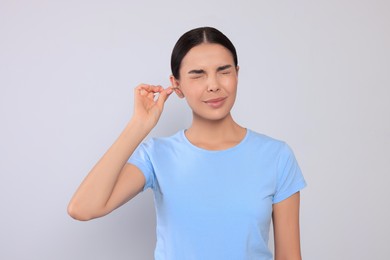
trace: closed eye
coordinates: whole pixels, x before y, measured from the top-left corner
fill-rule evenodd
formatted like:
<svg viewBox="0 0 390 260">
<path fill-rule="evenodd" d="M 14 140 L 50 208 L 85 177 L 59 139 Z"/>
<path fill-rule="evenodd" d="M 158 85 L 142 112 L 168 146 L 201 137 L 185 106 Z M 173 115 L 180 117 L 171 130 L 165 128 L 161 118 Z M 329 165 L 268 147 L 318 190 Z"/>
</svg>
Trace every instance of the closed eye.
<svg viewBox="0 0 390 260">
<path fill-rule="evenodd" d="M 190 78 L 192 79 L 196 79 L 202 77 L 205 73 L 205 71 L 201 69 L 198 70 L 194 69 L 196 70 L 192 70 L 187 73 L 190 74 Z"/>
<path fill-rule="evenodd" d="M 230 74 L 231 72 L 232 65 L 228 64 L 228 65 L 221 66 L 217 68 L 217 72 L 222 72 L 220 73 L 227 75 L 225 74 Z"/>
<path fill-rule="evenodd" d="M 191 78 L 189 79 L 198 79 L 202 77 L 204 75 L 194 75 L 189 77 Z"/>
</svg>

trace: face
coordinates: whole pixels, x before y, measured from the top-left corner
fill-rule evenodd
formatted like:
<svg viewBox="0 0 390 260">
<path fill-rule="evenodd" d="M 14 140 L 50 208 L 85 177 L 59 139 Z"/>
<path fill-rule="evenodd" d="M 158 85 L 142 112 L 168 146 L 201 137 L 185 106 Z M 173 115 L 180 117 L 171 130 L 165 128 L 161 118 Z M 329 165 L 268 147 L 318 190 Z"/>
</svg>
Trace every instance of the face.
<svg viewBox="0 0 390 260">
<path fill-rule="evenodd" d="M 216 44 L 204 43 L 193 48 L 186 54 L 182 61 L 180 69 L 180 79 L 178 80 L 171 76 L 171 82 L 178 96 L 186 99 L 194 114 L 194 119 L 219 120 L 223 119 L 230 115 L 230 111 L 233 106 L 235 100 L 238 80 L 238 67 L 235 66 L 231 52 L 222 45 Z"/>
</svg>

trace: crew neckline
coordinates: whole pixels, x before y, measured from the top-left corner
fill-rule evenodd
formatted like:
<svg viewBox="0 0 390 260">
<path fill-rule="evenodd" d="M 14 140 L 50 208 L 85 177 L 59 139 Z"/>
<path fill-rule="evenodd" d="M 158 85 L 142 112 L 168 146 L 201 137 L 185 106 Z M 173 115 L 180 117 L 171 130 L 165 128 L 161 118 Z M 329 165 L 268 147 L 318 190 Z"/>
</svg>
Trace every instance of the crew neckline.
<svg viewBox="0 0 390 260">
<path fill-rule="evenodd" d="M 240 142 L 233 146 L 226 149 L 218 150 L 210 150 L 203 148 L 197 146 L 190 142 L 188 138 L 186 137 L 185 132 L 188 129 L 184 129 L 180 131 L 180 135 L 184 142 L 193 149 L 199 151 L 209 153 L 216 153 L 227 152 L 235 150 L 242 146 L 245 143 L 249 136 L 251 132 L 248 128 L 244 128 L 246 129 L 246 133 L 244 137 Z"/>
</svg>

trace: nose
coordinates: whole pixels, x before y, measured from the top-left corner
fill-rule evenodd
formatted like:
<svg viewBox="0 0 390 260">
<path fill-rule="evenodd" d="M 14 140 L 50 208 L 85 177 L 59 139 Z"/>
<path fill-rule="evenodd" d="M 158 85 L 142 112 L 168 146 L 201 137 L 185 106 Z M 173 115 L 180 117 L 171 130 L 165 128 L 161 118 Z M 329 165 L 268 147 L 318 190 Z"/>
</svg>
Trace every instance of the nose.
<svg viewBox="0 0 390 260">
<path fill-rule="evenodd" d="M 215 78 L 217 77 L 209 77 L 207 86 L 207 91 L 210 92 L 216 92 L 220 90 L 219 83 L 217 79 Z"/>
</svg>

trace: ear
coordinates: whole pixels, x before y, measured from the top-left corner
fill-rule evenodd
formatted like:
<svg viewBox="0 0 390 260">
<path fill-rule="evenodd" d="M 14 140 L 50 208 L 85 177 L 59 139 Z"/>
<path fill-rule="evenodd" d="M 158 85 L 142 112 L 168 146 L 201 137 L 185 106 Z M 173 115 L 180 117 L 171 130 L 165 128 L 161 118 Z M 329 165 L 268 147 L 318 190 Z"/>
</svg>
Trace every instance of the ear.
<svg viewBox="0 0 390 260">
<path fill-rule="evenodd" d="M 180 85 L 178 80 L 172 75 L 170 76 L 170 80 L 172 87 L 176 94 L 179 98 L 184 98 L 184 95 L 180 88 Z"/>
<path fill-rule="evenodd" d="M 239 66 L 236 66 L 236 70 L 237 76 L 239 71 Z"/>
</svg>

